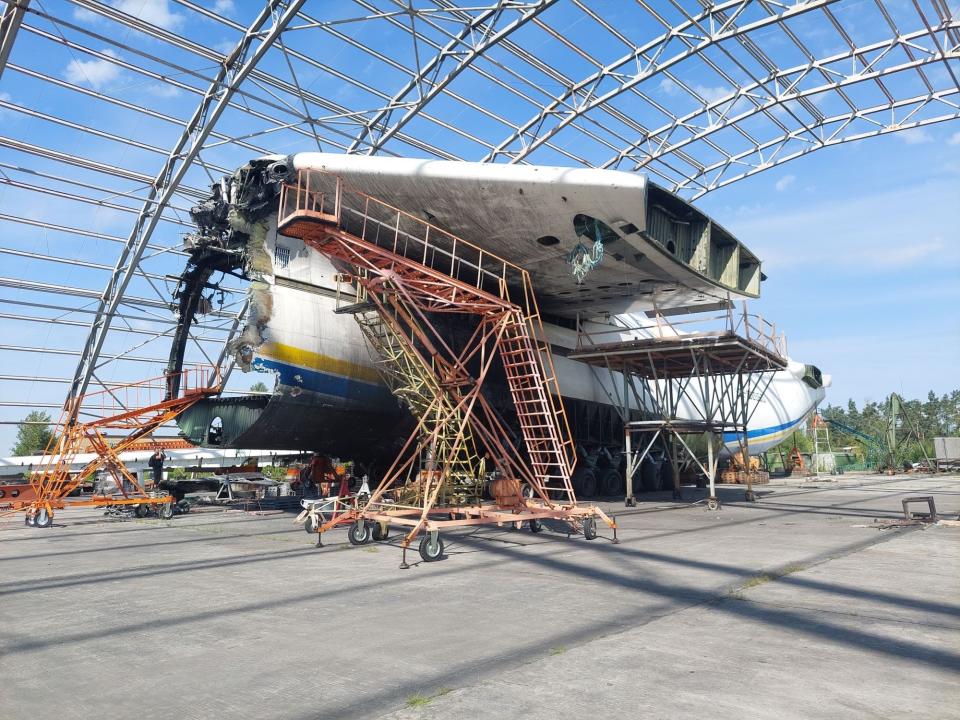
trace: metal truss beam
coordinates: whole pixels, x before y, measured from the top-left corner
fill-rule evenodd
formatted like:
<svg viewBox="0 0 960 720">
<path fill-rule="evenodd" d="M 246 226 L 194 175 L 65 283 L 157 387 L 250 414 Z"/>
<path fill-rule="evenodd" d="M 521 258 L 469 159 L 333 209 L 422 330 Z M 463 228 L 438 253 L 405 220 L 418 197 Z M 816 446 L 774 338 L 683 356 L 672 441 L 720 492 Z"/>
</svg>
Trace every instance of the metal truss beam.
<svg viewBox="0 0 960 720">
<path fill-rule="evenodd" d="M 704 34 L 697 30 L 702 23 L 713 25 L 716 13 L 733 10 L 736 15 L 750 0 L 732 0 L 707 8 L 697 16 L 686 20 L 663 35 L 645 44 L 566 89 L 539 113 L 527 121 L 514 133 L 501 142 L 496 149 L 485 157 L 483 161 L 495 161 L 501 156 L 508 156 L 510 164 L 520 162 L 575 120 L 596 108 L 610 102 L 619 95 L 651 79 L 683 61 L 703 52 L 719 43 L 771 25 L 777 24 L 838 0 L 812 0 L 794 5 L 785 10 L 749 24 L 738 27 L 726 22 L 714 31 Z M 679 35 L 694 36 L 700 41 L 694 46 L 661 60 L 671 42 Z M 555 125 L 544 131 L 534 131 L 552 117 L 560 117 Z M 617 87 L 598 93 L 602 82 L 612 80 Z M 508 149 L 519 141 L 524 146 L 514 152 Z"/>
<path fill-rule="evenodd" d="M 8 4 L 0 17 L 0 78 L 2 76 L 22 22 L 24 14 L 30 0 L 18 0 L 20 1 Z"/>
<path fill-rule="evenodd" d="M 305 0 L 291 0 L 249 58 L 244 60 L 250 47 L 281 4 L 278 0 L 272 0 L 254 21 L 219 70 L 216 78 L 209 88 L 151 187 L 150 197 L 141 210 L 115 268 L 114 274 L 101 297 L 97 315 L 87 339 L 68 396 L 68 401 L 83 395 L 89 383 L 115 313 L 133 276 L 159 219 L 159 214 L 167 204 L 238 87 L 247 78 L 270 47 L 296 15 Z"/>
<path fill-rule="evenodd" d="M 369 142 L 365 150 L 369 154 L 374 154 L 412 119 L 416 116 L 458 76 L 485 52 L 507 38 L 515 31 L 553 5 L 558 0 L 543 0 L 519 8 L 520 16 L 497 32 L 493 33 L 492 28 L 505 9 L 503 5 L 488 9 L 468 21 L 450 42 L 428 61 L 419 67 L 414 77 L 392 97 L 388 104 L 367 121 L 348 150 L 355 153 L 363 141 L 379 126 L 383 126 L 376 139 Z M 460 58 L 442 79 L 437 80 L 448 58 Z M 401 117 L 391 125 L 390 119 L 397 110 L 406 110 Z M 483 33 L 478 43 L 469 41 L 479 32 Z M 418 96 L 412 100 L 406 100 L 415 90 Z"/>
</svg>

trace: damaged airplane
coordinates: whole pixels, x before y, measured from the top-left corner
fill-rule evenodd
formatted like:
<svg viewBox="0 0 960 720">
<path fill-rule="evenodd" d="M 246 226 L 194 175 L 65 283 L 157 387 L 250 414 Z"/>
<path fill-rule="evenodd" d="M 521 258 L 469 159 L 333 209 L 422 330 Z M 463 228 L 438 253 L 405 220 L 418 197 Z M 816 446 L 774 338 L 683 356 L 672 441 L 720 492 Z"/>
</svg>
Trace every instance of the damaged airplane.
<svg viewBox="0 0 960 720">
<path fill-rule="evenodd" d="M 210 398 L 192 407 L 177 420 L 185 437 L 196 444 L 226 447 L 299 448 L 372 462 L 392 459 L 411 426 L 411 418 L 380 377 L 359 326 L 349 314 L 337 314 L 337 267 L 298 240 L 277 234 L 278 186 L 299 170 L 310 169 L 333 173 L 349 186 L 406 211 L 530 270 L 537 291 L 565 403 L 581 453 L 616 457 L 623 440 L 622 425 L 604 381 L 586 365 L 566 357 L 575 346 L 577 318 L 609 330 L 612 317 L 630 316 L 632 325 L 652 322 L 643 313 L 651 309 L 709 309 L 723 306 L 731 298 L 758 298 L 763 277 L 759 259 L 730 233 L 694 207 L 636 174 L 602 170 L 484 164 L 313 153 L 257 158 L 214 186 L 210 198 L 191 212 L 197 227 L 188 244 L 190 258 L 175 296 L 178 324 L 168 363 L 171 371 L 182 367 L 189 331 L 202 309 L 215 273 L 238 276 L 249 283 L 246 321 L 228 348 L 240 370 L 274 375 L 272 394 Z M 783 440 L 823 398 L 828 381 L 816 367 L 791 361 L 789 368 L 776 374 L 748 425 L 751 450 L 760 451 Z"/>
</svg>

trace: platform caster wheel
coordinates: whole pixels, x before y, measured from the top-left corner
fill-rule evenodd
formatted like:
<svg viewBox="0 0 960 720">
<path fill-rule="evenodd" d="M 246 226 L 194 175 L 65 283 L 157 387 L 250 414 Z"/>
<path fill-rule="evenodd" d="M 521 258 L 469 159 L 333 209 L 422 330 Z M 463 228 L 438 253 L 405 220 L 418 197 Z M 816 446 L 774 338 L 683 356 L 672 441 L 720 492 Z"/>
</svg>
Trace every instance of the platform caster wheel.
<svg viewBox="0 0 960 720">
<path fill-rule="evenodd" d="M 147 517 L 150 511 L 149 505 L 143 504 L 139 504 L 134 506 L 134 511 L 135 517 L 139 518 L 143 518 Z"/>
<path fill-rule="evenodd" d="M 625 499 L 625 507 L 636 507 L 636 498 L 634 497 L 629 497 Z"/>
<path fill-rule="evenodd" d="M 53 521 L 53 514 L 49 512 L 46 508 L 42 508 L 36 512 L 34 519 L 34 526 L 38 528 L 46 528 L 51 526 Z"/>
<path fill-rule="evenodd" d="M 190 503 L 185 500 L 181 500 L 181 501 L 177 503 L 177 507 L 178 511 L 182 514 L 189 514 L 191 507 Z"/>
<path fill-rule="evenodd" d="M 444 545 L 443 541 L 438 532 L 426 532 L 419 545 L 419 553 L 424 562 L 432 562 L 437 561 L 443 558 Z"/>
<path fill-rule="evenodd" d="M 745 491 L 745 502 L 756 502 L 757 500 L 756 494 L 752 491 L 747 490 L 749 491 Z"/>
<path fill-rule="evenodd" d="M 583 519 L 583 533 L 586 540 L 594 540 L 598 536 L 597 531 L 596 519 L 592 517 L 588 517 Z"/>
<path fill-rule="evenodd" d="M 319 522 L 318 518 L 314 515 L 310 514 L 306 518 L 304 522 L 304 529 L 307 534 L 313 534 L 318 532 L 319 526 Z"/>
<path fill-rule="evenodd" d="M 169 520 L 173 518 L 174 512 L 173 505 L 170 501 L 156 506 L 159 518 L 165 520 Z"/>
<path fill-rule="evenodd" d="M 26 514 L 24 520 L 26 526 L 31 527 L 35 527 L 35 516 L 30 514 Z"/>
<path fill-rule="evenodd" d="M 532 533 L 539 533 L 543 531 L 543 525 L 541 521 L 537 519 L 531 519 L 528 523 L 529 528 Z"/>
<path fill-rule="evenodd" d="M 385 541 L 389 536 L 389 524 L 377 522 L 373 524 L 372 531 L 372 539 L 378 542 Z"/>
<path fill-rule="evenodd" d="M 372 538 L 372 532 L 371 528 L 368 524 L 361 520 L 351 525 L 347 535 L 350 543 L 358 546 L 368 544 Z"/>
<path fill-rule="evenodd" d="M 716 511 L 720 509 L 720 505 L 719 501 L 715 498 L 708 498 L 706 502 L 706 509 L 710 511 Z"/>
</svg>

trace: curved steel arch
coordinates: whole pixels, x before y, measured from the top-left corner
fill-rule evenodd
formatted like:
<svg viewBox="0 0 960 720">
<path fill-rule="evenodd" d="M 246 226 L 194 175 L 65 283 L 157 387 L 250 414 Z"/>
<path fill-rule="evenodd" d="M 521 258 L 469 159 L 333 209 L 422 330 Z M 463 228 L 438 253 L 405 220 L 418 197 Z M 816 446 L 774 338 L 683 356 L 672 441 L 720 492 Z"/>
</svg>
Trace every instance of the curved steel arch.
<svg viewBox="0 0 960 720">
<path fill-rule="evenodd" d="M 305 0 L 291 0 L 283 14 L 277 18 L 249 59 L 245 59 L 249 48 L 280 5 L 280 0 L 272 0 L 250 26 L 244 36 L 227 58 L 150 187 L 150 192 L 142 207 L 108 283 L 102 295 L 68 394 L 67 401 L 84 395 L 92 377 L 107 334 L 132 277 L 138 270 L 138 264 L 160 219 L 162 211 L 174 194 L 190 165 L 197 157 L 203 145 L 236 89 L 254 69 L 272 43 L 292 20 Z M 73 404 L 73 411 L 65 420 L 69 423 L 75 419 L 78 406 Z"/>
<path fill-rule="evenodd" d="M 0 129 L 0 146 L 18 160 L 0 164 L 0 191 L 21 193 L 0 198 L 0 219 L 24 233 L 40 228 L 62 239 L 45 254 L 8 236 L 0 253 L 26 271 L 0 284 L 14 293 L 4 317 L 87 333 L 70 347 L 51 347 L 48 352 L 80 360 L 60 378 L 78 395 L 106 364 L 135 357 L 142 366 L 146 342 L 163 342 L 174 323 L 163 279 L 184 257 L 176 234 L 186 220 L 177 207 L 195 201 L 205 183 L 254 154 L 317 143 L 328 150 L 509 162 L 545 162 L 642 171 L 687 197 L 696 197 L 825 147 L 960 118 L 960 25 L 943 0 L 919 0 L 907 5 L 878 0 L 853 6 L 844 0 L 800 0 L 786 5 L 768 0 L 674 0 L 654 3 L 644 0 L 591 9 L 584 0 L 352 0 L 352 5 L 263 0 L 226 16 L 195 0 L 169 0 L 171 13 L 180 13 L 184 30 L 205 21 L 257 51 L 259 60 L 241 77 L 242 61 L 190 32 L 124 12 L 114 0 L 73 0 L 54 10 L 22 0 L 0 0 L 0 85 L 33 83 L 34 93 L 0 98 L 0 113 L 18 120 Z M 131 83 L 149 83 L 187 98 L 190 110 L 156 99 L 128 98 L 125 89 L 65 76 L 62 68 L 71 60 L 115 66 Z M 244 302 L 233 297 L 206 321 L 196 352 L 216 358 L 230 337 Z M 108 233 L 88 211 L 55 220 L 13 204 L 25 197 L 114 213 L 130 224 Z M 23 97 L 41 97 L 57 92 L 96 108 L 98 122 L 75 116 L 65 107 L 33 105 Z M 57 52 L 61 69 L 17 48 L 25 42 Z M 110 244 L 95 261 L 76 258 L 87 238 Z M 113 119 L 114 112 L 135 114 L 143 130 Z M 55 263 L 71 272 L 52 279 L 41 268 Z M 870 11 L 870 33 L 858 26 Z M 828 43 L 810 42 L 816 34 L 831 37 Z M 129 336 L 149 338 L 130 346 Z M 94 13 L 85 21 L 74 10 Z M 166 159 L 155 177 L 157 157 Z"/>
<path fill-rule="evenodd" d="M 578 82 L 556 98 L 539 113 L 524 123 L 518 131 L 500 142 L 495 150 L 485 157 L 483 161 L 494 161 L 501 155 L 509 156 L 511 163 L 522 162 L 535 150 L 575 120 L 599 106 L 607 103 L 619 95 L 655 77 L 681 62 L 698 54 L 724 40 L 729 39 L 826 5 L 839 0 L 811 0 L 746 26 L 736 27 L 730 19 L 721 25 L 720 29 L 703 36 L 700 43 L 661 61 L 660 57 L 673 40 L 712 18 L 719 12 L 734 10 L 734 18 L 749 4 L 751 0 L 731 0 L 719 5 L 709 7 L 696 16 L 687 18 L 681 24 Z M 519 151 L 511 152 L 506 149 L 518 141 L 522 142 L 532 128 L 541 124 L 550 116 L 558 113 L 562 116 L 557 124 L 545 132 L 533 134 L 531 142 Z M 619 86 L 595 97 L 594 93 L 605 78 L 622 78 Z M 621 70 L 632 64 L 637 65 L 637 72 L 630 74 Z"/>
</svg>

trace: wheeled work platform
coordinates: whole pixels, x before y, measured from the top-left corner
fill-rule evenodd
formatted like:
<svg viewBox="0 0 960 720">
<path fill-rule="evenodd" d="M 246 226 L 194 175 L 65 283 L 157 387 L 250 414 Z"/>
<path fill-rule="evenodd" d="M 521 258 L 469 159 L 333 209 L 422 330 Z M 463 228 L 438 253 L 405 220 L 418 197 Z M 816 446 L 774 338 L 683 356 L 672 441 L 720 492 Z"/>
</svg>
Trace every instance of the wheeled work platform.
<svg viewBox="0 0 960 720">
<path fill-rule="evenodd" d="M 56 510 L 80 507 L 131 506 L 155 508 L 162 519 L 172 517 L 174 499 L 169 494 L 148 488 L 124 466 L 119 454 L 142 443 L 158 428 L 201 399 L 218 393 L 220 382 L 219 370 L 209 367 L 197 367 L 133 383 L 112 386 L 68 401 L 38 469 L 33 471 L 30 478 L 32 497 L 30 501 L 14 507 L 10 511 L 25 511 L 25 524 L 34 527 L 50 527 Z M 102 470 L 113 477 L 117 492 L 74 497 L 70 496 L 88 477 Z M 96 454 L 95 458 L 76 471 L 72 467 L 78 453 L 91 451 Z M 97 412 L 97 418 L 85 421 L 78 420 L 81 403 L 87 412 Z M 105 437 L 112 432 L 127 432 L 126 437 L 112 445 Z"/>
<path fill-rule="evenodd" d="M 318 525 L 319 534 L 339 524 L 351 524 L 351 542 L 367 542 L 377 527 L 384 537 L 390 524 L 408 529 L 402 544 L 405 568 L 407 547 L 422 531 L 421 556 L 428 561 L 442 558 L 441 529 L 491 523 L 528 522 L 533 530 L 542 519 L 565 519 L 592 540 L 598 517 L 615 530 L 615 522 L 594 506 L 578 504 L 570 480 L 576 456 L 528 271 L 373 197 L 351 189 L 336 176 L 316 171 L 299 171 L 296 182 L 285 184 L 281 190 L 278 233 L 298 238 L 336 263 L 357 294 L 345 311 L 356 313 L 362 329 L 381 358 L 380 367 L 388 384 L 408 405 L 418 424 L 369 500 L 358 500 L 356 508 Z M 481 391 L 490 373 L 503 370 L 520 429 L 522 448 L 514 444 L 505 423 Z M 453 343 L 438 320 L 452 315 L 468 329 L 466 342 Z M 480 500 L 485 484 L 494 501 Z"/>
</svg>

